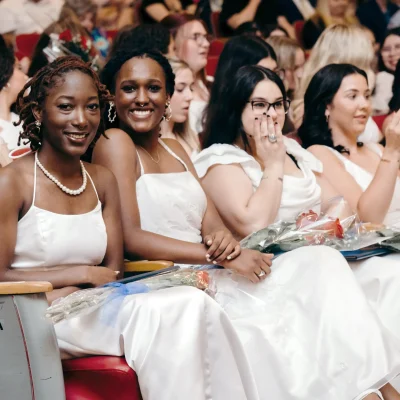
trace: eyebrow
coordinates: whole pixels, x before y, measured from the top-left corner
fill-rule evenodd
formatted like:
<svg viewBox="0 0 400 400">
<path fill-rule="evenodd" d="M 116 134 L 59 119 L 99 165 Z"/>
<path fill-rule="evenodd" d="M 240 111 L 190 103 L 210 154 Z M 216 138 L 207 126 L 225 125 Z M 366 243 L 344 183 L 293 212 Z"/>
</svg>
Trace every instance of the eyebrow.
<svg viewBox="0 0 400 400">
<path fill-rule="evenodd" d="M 150 83 L 157 83 L 162 84 L 164 83 L 160 80 L 156 78 L 149 78 L 151 79 L 144 78 L 140 78 L 138 79 L 126 79 L 122 81 L 121 80 L 121 85 L 128 83 L 134 83 L 138 81 L 142 81 L 144 80 Z"/>
<path fill-rule="evenodd" d="M 73 96 L 62 95 L 58 97 L 57 100 L 62 99 L 62 98 L 70 100 L 74 100 L 76 98 Z M 89 100 L 98 100 L 98 96 L 92 96 L 87 99 Z"/>
<path fill-rule="evenodd" d="M 254 97 L 256 98 L 251 99 L 251 101 L 262 101 L 270 103 L 269 101 L 264 98 L 258 97 Z M 282 95 L 281 97 L 278 98 L 273 101 L 274 102 L 282 101 L 283 99 Z"/>
</svg>

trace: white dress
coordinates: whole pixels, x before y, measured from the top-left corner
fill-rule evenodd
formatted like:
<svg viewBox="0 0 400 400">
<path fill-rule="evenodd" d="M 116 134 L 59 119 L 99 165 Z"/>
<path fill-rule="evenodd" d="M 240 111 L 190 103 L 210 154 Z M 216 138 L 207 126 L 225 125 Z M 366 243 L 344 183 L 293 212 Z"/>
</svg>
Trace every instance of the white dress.
<svg viewBox="0 0 400 400">
<path fill-rule="evenodd" d="M 216 287 L 216 300 L 225 311 L 239 338 L 247 359 L 248 373 L 255 382 L 259 399 L 300 400 L 322 400 L 355 399 L 366 389 L 380 387 L 398 373 L 400 364 L 399 341 L 386 330 L 369 305 L 346 262 L 338 251 L 322 247 L 302 248 L 278 257 L 274 262 L 271 275 L 262 283 L 254 284 L 244 278 L 233 275 L 227 270 L 212 271 L 211 275 Z M 137 193 L 142 229 L 177 239 L 197 243 L 201 242 L 201 222 L 207 207 L 207 201 L 201 186 L 188 170 L 184 162 L 163 143 L 159 143 L 186 167 L 186 172 L 163 174 L 146 174 L 141 163 L 141 176 L 137 183 Z M 228 394 L 213 399 L 231 399 Z"/>
<path fill-rule="evenodd" d="M 400 255 L 396 254 L 383 257 L 375 257 L 362 261 L 349 263 L 371 306 L 377 313 L 383 324 L 400 339 L 400 303 L 397 298 L 400 286 Z M 322 163 L 292 139 L 284 138 L 284 142 L 288 153 L 293 155 L 296 159 L 300 168 L 304 174 L 303 178 L 284 175 L 282 198 L 277 220 L 293 220 L 299 213 L 310 209 L 319 210 L 321 190 L 312 171 L 322 172 Z M 258 188 L 262 176 L 262 172 L 259 164 L 251 155 L 235 146 L 224 144 L 216 144 L 201 152 L 195 160 L 195 166 L 199 176 L 203 177 L 211 166 L 218 164 L 240 164 L 252 183 L 254 191 Z M 365 182 L 364 190 L 372 179 L 371 175 L 335 152 L 340 159 L 344 159 L 346 167 L 351 174 L 358 180 Z M 397 199 L 400 199 L 400 189 L 397 184 L 396 192 L 398 195 Z M 377 149 L 377 145 L 369 144 L 368 145 Z M 396 208 L 396 201 L 393 201 L 393 208 Z"/>
<path fill-rule="evenodd" d="M 127 362 L 138 374 L 143 400 L 227 400 L 260 400 L 245 354 L 234 328 L 225 313 L 212 298 L 199 290 L 187 287 L 180 287 L 148 293 L 127 296 L 121 304 L 113 320 L 107 319 L 104 307 L 87 314 L 57 323 L 55 327 L 60 349 L 64 356 L 107 355 L 120 356 L 125 355 Z M 79 215 L 66 215 L 50 212 L 36 206 L 36 172 L 35 168 L 33 203 L 26 215 L 18 222 L 17 241 L 14 258 L 11 268 L 49 268 L 59 265 L 69 266 L 78 265 L 100 265 L 106 251 L 107 236 L 100 200 L 93 211 Z"/>
</svg>

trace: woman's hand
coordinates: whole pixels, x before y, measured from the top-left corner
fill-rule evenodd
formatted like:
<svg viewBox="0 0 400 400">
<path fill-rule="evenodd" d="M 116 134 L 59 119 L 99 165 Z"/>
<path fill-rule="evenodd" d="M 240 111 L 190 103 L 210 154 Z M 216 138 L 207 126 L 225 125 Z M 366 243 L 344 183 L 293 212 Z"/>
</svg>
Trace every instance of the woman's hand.
<svg viewBox="0 0 400 400">
<path fill-rule="evenodd" d="M 217 265 L 226 260 L 232 260 L 239 256 L 241 252 L 241 248 L 239 243 L 235 240 L 230 232 L 225 230 L 221 230 L 205 236 L 204 241 L 205 245 L 209 247 L 206 257 L 207 261 Z"/>
<path fill-rule="evenodd" d="M 285 146 L 283 142 L 283 137 L 281 129 L 278 123 L 273 121 L 272 117 L 265 115 L 254 120 L 254 124 L 253 135 L 256 147 L 257 157 L 263 162 L 265 170 L 277 165 L 283 166 L 285 160 L 286 150 Z"/>
<path fill-rule="evenodd" d="M 390 122 L 385 131 L 386 145 L 383 154 L 383 158 L 392 160 L 399 161 L 400 153 L 400 109 L 393 116 Z"/>
<path fill-rule="evenodd" d="M 101 286 L 108 283 L 113 282 L 118 278 L 119 271 L 115 271 L 105 267 L 93 266 L 88 266 L 86 269 L 86 283 L 94 287 Z"/>
<path fill-rule="evenodd" d="M 182 6 L 180 1 L 178 0 L 165 0 L 165 3 L 167 7 L 170 11 L 178 13 L 182 11 Z"/>
<path fill-rule="evenodd" d="M 264 254 L 260 252 L 253 250 L 246 249 L 242 249 L 241 253 L 236 259 L 229 261 L 225 261 L 219 264 L 225 268 L 233 270 L 234 272 L 247 278 L 254 283 L 257 283 L 265 279 L 269 275 L 271 271 L 272 260 L 273 254 Z"/>
</svg>

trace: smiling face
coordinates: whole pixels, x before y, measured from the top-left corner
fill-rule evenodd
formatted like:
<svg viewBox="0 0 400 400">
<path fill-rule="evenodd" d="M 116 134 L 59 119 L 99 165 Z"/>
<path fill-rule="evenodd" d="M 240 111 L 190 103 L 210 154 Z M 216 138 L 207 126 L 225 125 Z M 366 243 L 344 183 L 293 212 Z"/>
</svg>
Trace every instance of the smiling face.
<svg viewBox="0 0 400 400">
<path fill-rule="evenodd" d="M 188 68 L 182 68 L 177 71 L 175 78 L 175 90 L 173 95 L 171 99 L 172 121 L 176 123 L 182 123 L 186 121 L 188 117 L 189 109 L 190 104 L 193 98 L 193 91 L 194 79 L 192 71 Z"/>
<path fill-rule="evenodd" d="M 157 62 L 150 58 L 132 58 L 123 65 L 117 75 L 115 87 L 115 103 L 118 116 L 122 125 L 137 133 L 148 133 L 159 129 L 159 125 L 165 112 L 168 97 L 166 91 L 166 84 L 164 72 L 162 68 Z"/>
<path fill-rule="evenodd" d="M 56 78 L 54 87 L 50 89 L 41 110 L 37 109 L 35 114 L 37 118 L 42 124 L 41 128 L 43 137 L 42 147 L 49 145 L 56 149 L 60 152 L 72 156 L 82 156 L 86 151 L 88 147 L 95 137 L 97 131 L 100 123 L 100 111 L 98 91 L 93 79 L 89 75 L 77 70 L 66 73 L 60 77 Z"/>
<path fill-rule="evenodd" d="M 267 115 L 271 116 L 273 122 L 278 122 L 278 123 L 282 129 L 285 121 L 285 110 L 279 107 L 279 103 L 284 101 L 283 95 L 277 84 L 269 80 L 265 79 L 258 83 L 252 93 L 242 113 L 242 123 L 244 131 L 248 135 L 253 135 L 254 121 L 256 117 L 260 118 L 262 114 L 257 111 L 258 106 L 261 110 L 261 105 L 264 103 L 274 104 L 278 103 L 275 110 L 273 106 L 267 111 Z M 253 102 L 253 107 L 251 103 L 251 102 Z"/>
<path fill-rule="evenodd" d="M 178 58 L 187 63 L 191 69 L 195 74 L 202 70 L 207 64 L 207 58 L 210 46 L 210 41 L 209 43 L 207 32 L 202 24 L 198 21 L 191 21 L 182 26 L 178 31 L 176 36 L 175 43 L 176 54 Z"/>
<path fill-rule="evenodd" d="M 365 77 L 359 74 L 352 74 L 344 78 L 338 91 L 335 95 L 332 102 L 326 109 L 326 116 L 329 117 L 329 127 L 332 131 L 333 135 L 337 132 L 342 132 L 348 136 L 357 137 L 364 131 L 368 119 L 371 113 L 370 90 Z"/>
<path fill-rule="evenodd" d="M 397 63 L 400 58 L 400 36 L 396 35 L 389 35 L 385 40 L 381 50 L 382 61 L 387 69 L 394 72 L 396 69 Z"/>
</svg>

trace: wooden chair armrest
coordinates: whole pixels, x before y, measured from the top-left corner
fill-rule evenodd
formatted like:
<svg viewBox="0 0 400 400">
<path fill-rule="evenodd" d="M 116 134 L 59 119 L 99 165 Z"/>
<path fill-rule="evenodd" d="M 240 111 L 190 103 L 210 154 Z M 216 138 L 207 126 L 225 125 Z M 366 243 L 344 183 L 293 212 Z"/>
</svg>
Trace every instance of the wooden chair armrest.
<svg viewBox="0 0 400 400">
<path fill-rule="evenodd" d="M 125 261 L 125 272 L 141 272 L 139 273 L 146 272 L 155 271 L 170 267 L 174 265 L 174 263 L 170 261 Z"/>
<path fill-rule="evenodd" d="M 36 281 L 28 282 L 22 281 L 20 282 L 0 282 L 0 295 L 26 294 L 35 293 L 42 293 L 49 292 L 53 290 L 52 284 L 50 282 L 40 281 Z"/>
</svg>

